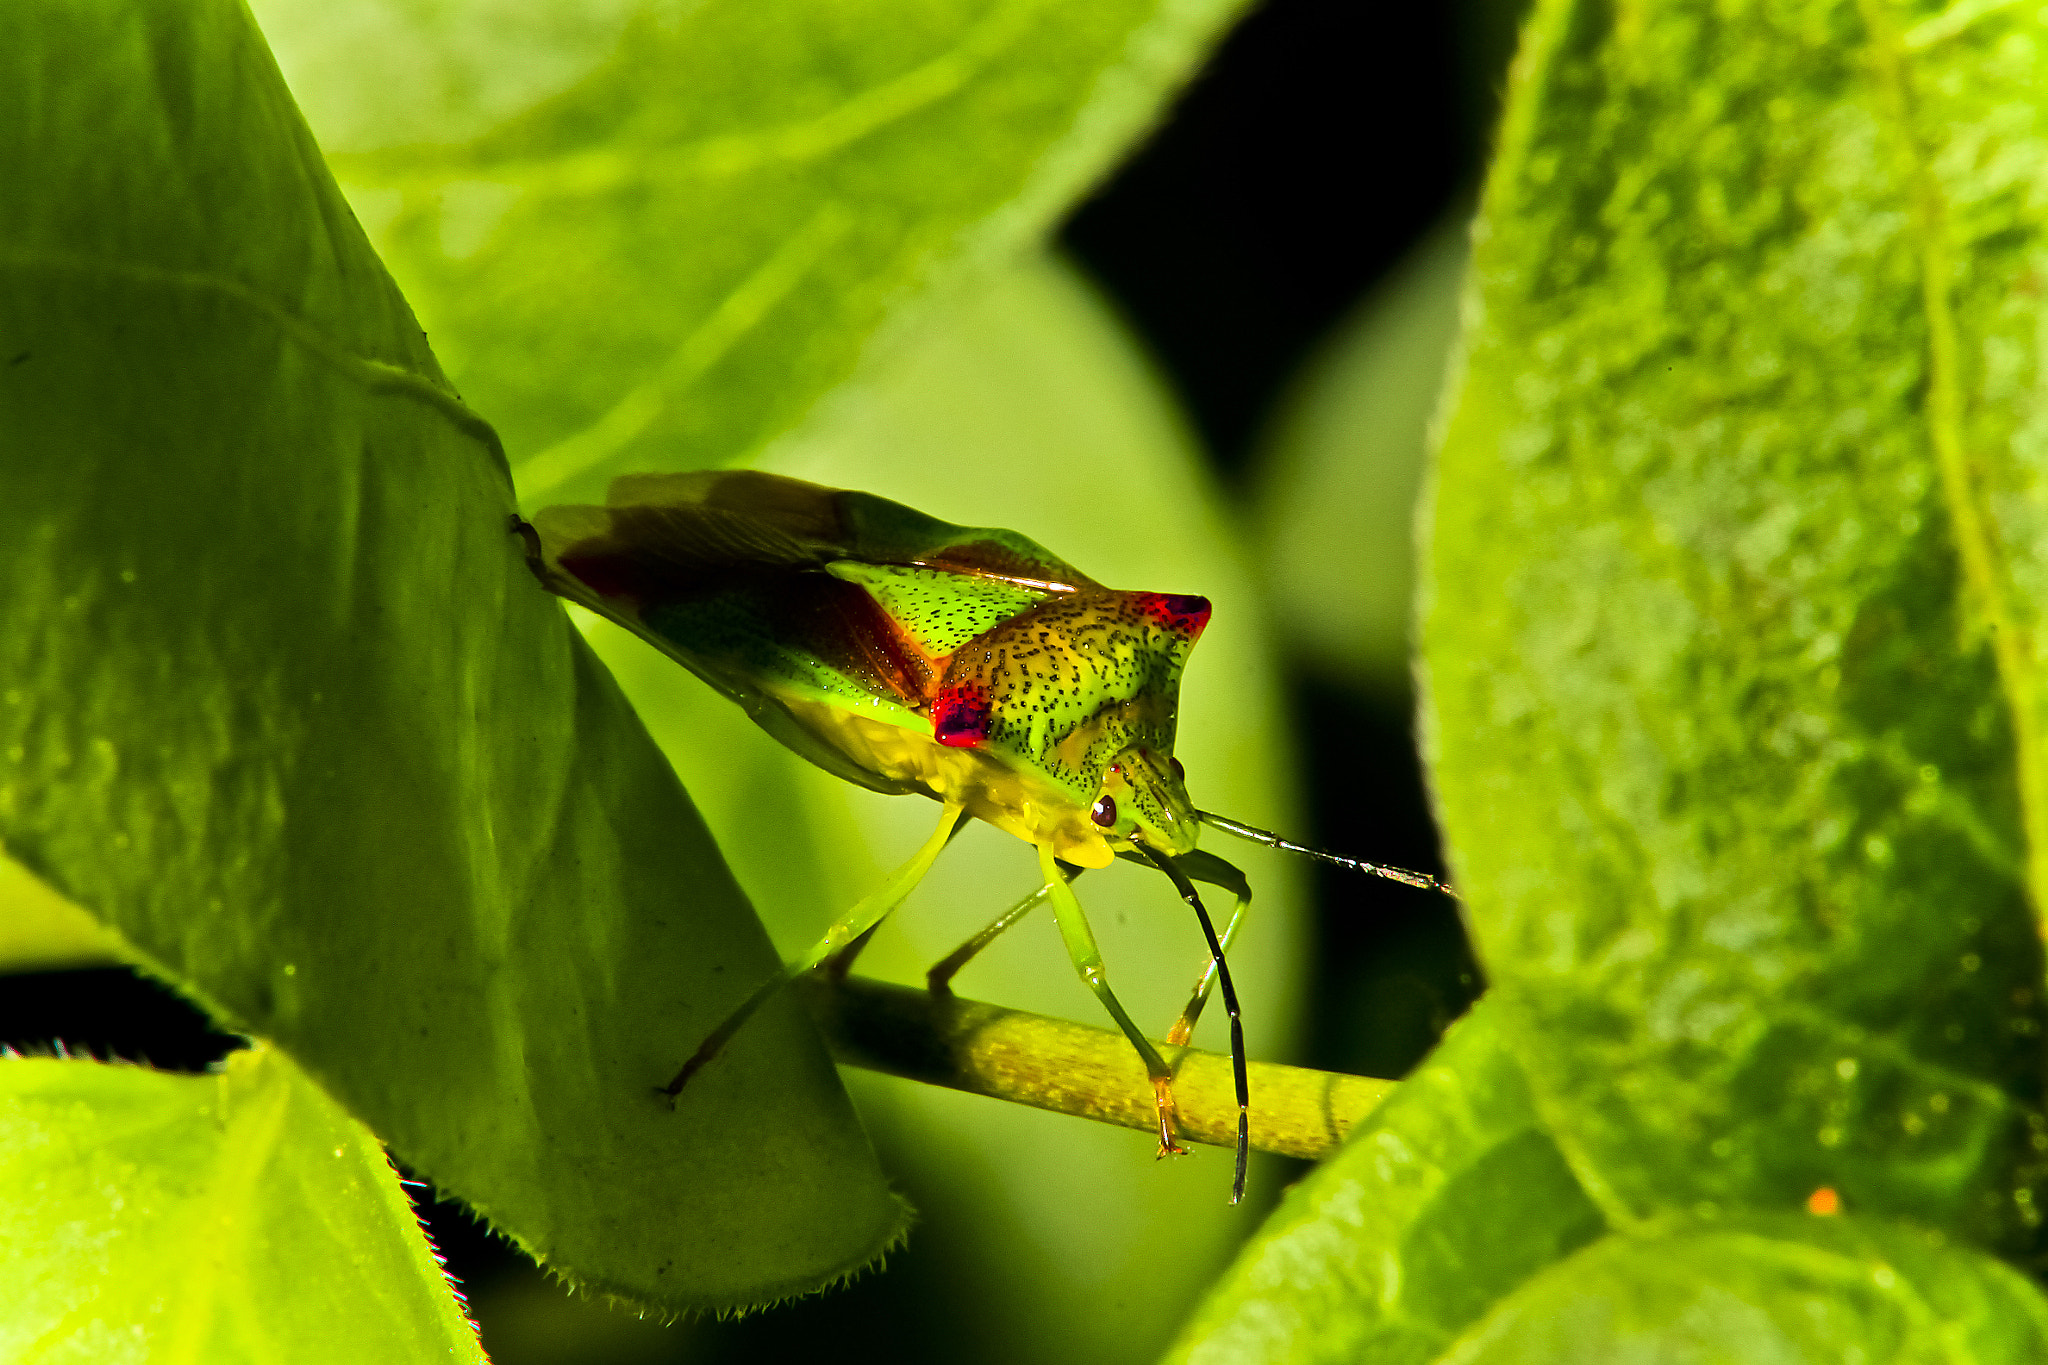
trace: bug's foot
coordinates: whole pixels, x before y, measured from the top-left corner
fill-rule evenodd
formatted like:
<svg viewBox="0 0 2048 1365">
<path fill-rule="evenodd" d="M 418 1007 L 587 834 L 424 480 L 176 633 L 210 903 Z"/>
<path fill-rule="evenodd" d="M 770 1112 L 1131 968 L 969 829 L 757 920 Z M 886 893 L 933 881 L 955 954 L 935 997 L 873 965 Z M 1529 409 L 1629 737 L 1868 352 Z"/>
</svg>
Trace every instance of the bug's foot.
<svg viewBox="0 0 2048 1365">
<path fill-rule="evenodd" d="M 1188 1150 L 1177 1143 L 1175 1136 L 1175 1122 L 1177 1111 L 1171 1088 L 1171 1079 L 1166 1077 L 1158 1077 L 1153 1080 L 1158 1119 L 1159 1147 L 1155 1159 L 1188 1154 Z"/>
<path fill-rule="evenodd" d="M 715 1051 L 708 1053 L 700 1047 L 699 1052 L 691 1057 L 671 1081 L 665 1086 L 656 1088 L 656 1093 L 666 1096 L 670 1109 L 674 1109 L 679 1095 L 695 1074 L 716 1055 Z"/>
</svg>

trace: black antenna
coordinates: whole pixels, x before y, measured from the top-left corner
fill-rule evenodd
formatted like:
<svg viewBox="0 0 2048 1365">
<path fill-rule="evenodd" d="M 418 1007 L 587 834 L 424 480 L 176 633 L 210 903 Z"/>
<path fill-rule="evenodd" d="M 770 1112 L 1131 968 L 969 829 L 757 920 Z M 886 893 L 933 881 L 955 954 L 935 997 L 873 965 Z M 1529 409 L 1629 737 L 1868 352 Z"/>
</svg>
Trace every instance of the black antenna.
<svg viewBox="0 0 2048 1365">
<path fill-rule="evenodd" d="M 1297 854 L 1418 888 L 1437 891 L 1453 899 L 1461 899 L 1451 886 L 1430 875 L 1342 856 L 1292 842 L 1277 835 L 1207 811 L 1196 811 L 1198 819 L 1227 833 L 1268 847 Z"/>
<path fill-rule="evenodd" d="M 1221 945 L 1212 923 L 1190 879 L 1169 857 L 1134 839 L 1135 847 L 1173 881 L 1180 895 L 1193 908 L 1207 941 L 1219 974 L 1219 981 L 1230 1022 L 1234 1082 L 1239 1111 L 1235 1159 L 1235 1171 L 1231 1204 L 1241 1203 L 1245 1191 L 1248 1165 L 1248 1082 L 1240 1013 L 1234 987 Z"/>
</svg>

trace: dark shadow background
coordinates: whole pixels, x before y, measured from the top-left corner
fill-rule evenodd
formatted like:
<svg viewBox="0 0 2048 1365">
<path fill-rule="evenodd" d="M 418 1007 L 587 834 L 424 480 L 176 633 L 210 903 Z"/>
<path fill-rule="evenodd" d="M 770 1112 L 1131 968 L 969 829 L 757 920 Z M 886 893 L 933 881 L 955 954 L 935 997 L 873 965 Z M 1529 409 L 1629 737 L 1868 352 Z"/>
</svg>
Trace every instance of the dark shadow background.
<svg viewBox="0 0 2048 1365">
<path fill-rule="evenodd" d="M 1372 6 L 1341 0 L 1275 0 L 1243 21 L 1148 144 L 1065 225 L 1061 244 L 1107 292 L 1157 359 L 1212 453 L 1225 486 L 1241 483 L 1277 396 L 1320 341 L 1432 226 L 1474 192 L 1521 2 L 1487 0 Z M 1402 1075 L 1478 992 L 1478 973 L 1453 910 L 1437 896 L 1321 868 L 1306 1064 L 1374 1075 Z M 972 1305 L 947 1302 L 941 1239 L 917 1235 L 887 1270 L 840 1292 L 740 1321 L 700 1324 L 655 1339 L 629 1318 L 615 1347 L 588 1339 L 577 1358 L 711 1362 L 827 1356 L 835 1361 L 939 1362 L 976 1352 Z M 1301 674 L 1291 684 L 1317 843 L 1368 859 L 1440 874 L 1442 868 L 1411 733 L 1411 697 L 1367 694 Z M 162 1068 L 199 1071 L 237 1044 L 175 996 L 124 971 L 81 971 L 0 978 L 0 1044 L 146 1060 Z M 453 1273 L 477 1294 L 509 1276 L 534 1274 L 528 1262 L 451 1205 L 423 1210 Z M 506 1365 L 541 1357 L 511 1340 L 515 1327 L 484 1320 L 485 1347 Z M 906 1188 L 932 1230 L 948 1224 L 941 1191 Z"/>
</svg>

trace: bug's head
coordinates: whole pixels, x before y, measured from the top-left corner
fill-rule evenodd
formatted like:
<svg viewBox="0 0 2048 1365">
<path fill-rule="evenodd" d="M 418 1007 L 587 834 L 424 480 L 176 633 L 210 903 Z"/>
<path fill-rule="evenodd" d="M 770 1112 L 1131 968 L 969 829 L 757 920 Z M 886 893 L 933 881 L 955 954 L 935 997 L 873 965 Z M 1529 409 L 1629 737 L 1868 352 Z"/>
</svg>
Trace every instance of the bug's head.
<svg viewBox="0 0 2048 1365">
<path fill-rule="evenodd" d="M 1108 767 L 1089 816 L 1113 845 L 1139 841 L 1160 852 L 1178 855 L 1195 849 L 1200 821 L 1186 792 L 1183 772 L 1177 760 L 1141 746 L 1124 749 Z"/>
</svg>

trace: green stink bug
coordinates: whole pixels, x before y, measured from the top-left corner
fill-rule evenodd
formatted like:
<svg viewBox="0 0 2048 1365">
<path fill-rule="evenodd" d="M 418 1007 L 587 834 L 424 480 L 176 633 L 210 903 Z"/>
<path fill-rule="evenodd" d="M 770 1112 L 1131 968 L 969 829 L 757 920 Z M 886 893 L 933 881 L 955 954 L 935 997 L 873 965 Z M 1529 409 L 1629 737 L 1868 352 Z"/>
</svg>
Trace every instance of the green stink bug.
<svg viewBox="0 0 2048 1365">
<path fill-rule="evenodd" d="M 835 922 L 820 941 L 760 987 L 716 1027 L 663 1090 L 672 1098 L 789 979 L 830 959 L 842 971 L 870 933 L 916 886 L 946 844 L 970 816 L 992 823 L 1036 847 L 1043 885 L 930 971 L 936 991 L 975 953 L 1041 903 L 1049 900 L 1074 967 L 1136 1049 L 1154 1086 L 1160 1154 L 1178 1153 L 1171 1070 L 1111 991 L 1091 929 L 1070 881 L 1121 856 L 1157 866 L 1194 911 L 1206 939 L 1207 961 L 1168 1042 L 1185 1044 L 1213 988 L 1220 986 L 1231 1025 L 1238 1119 L 1233 1203 L 1243 1196 L 1248 1146 L 1248 1096 L 1240 1016 L 1226 955 L 1251 900 L 1242 872 L 1195 846 L 1200 825 L 1425 887 L 1432 878 L 1322 854 L 1192 806 L 1174 750 L 1180 673 L 1211 612 L 1203 597 L 1110 590 L 1016 532 L 951 525 L 881 498 L 754 471 L 625 476 L 612 484 L 607 506 L 554 506 L 517 525 L 542 584 L 634 631 L 743 707 L 765 731 L 827 772 L 881 793 L 929 795 L 944 807 L 936 831 L 917 854 Z M 1232 892 L 1237 903 L 1219 936 L 1193 884 L 1199 880 Z"/>
</svg>

